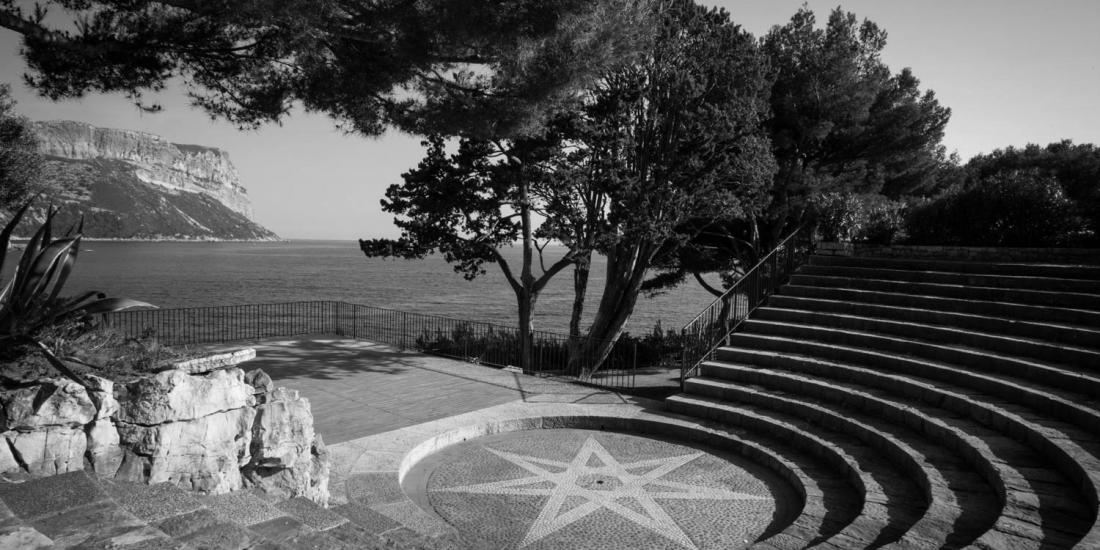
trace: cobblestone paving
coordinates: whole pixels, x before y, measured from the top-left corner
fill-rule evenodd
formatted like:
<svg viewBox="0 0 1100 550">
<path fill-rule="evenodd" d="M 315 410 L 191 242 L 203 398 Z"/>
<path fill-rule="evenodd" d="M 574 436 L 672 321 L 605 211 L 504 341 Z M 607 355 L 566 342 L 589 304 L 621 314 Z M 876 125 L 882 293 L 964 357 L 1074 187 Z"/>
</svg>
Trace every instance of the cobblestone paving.
<svg viewBox="0 0 1100 550">
<path fill-rule="evenodd" d="M 428 475 L 427 498 L 435 512 L 457 529 L 472 548 L 592 549 L 735 548 L 747 546 L 765 531 L 776 512 L 776 498 L 795 498 L 791 489 L 768 471 L 737 458 L 718 455 L 687 446 L 632 435 L 572 429 L 519 432 L 482 437 L 445 449 L 424 463 L 417 475 Z"/>
</svg>

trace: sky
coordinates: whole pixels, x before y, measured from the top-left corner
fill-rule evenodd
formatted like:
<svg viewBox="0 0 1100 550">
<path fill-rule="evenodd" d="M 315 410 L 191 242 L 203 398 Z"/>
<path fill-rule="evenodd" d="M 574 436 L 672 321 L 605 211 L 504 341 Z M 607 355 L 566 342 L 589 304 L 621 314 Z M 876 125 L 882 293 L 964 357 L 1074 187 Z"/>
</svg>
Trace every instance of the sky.
<svg viewBox="0 0 1100 550">
<path fill-rule="evenodd" d="M 883 59 L 895 72 L 910 66 L 924 88 L 934 90 L 941 104 L 953 109 L 944 142 L 949 152 L 957 152 L 962 160 L 1011 145 L 1044 144 L 1069 138 L 1077 143 L 1100 143 L 1100 0 L 809 0 L 821 25 L 836 6 L 877 23 L 889 35 Z M 241 131 L 190 106 L 181 89 L 171 88 L 157 98 L 166 111 L 156 114 L 142 113 L 121 95 L 98 95 L 55 103 L 38 97 L 20 82 L 26 67 L 18 55 L 19 35 L 0 28 L 0 81 L 12 84 L 17 111 L 34 120 L 76 120 L 103 127 L 139 130 L 157 134 L 172 142 L 218 147 L 229 153 L 252 200 L 256 221 L 288 239 L 347 239 L 397 236 L 391 217 L 379 208 L 386 188 L 421 159 L 420 138 L 393 132 L 376 139 L 342 134 L 326 116 L 296 112 L 280 126 L 268 126 L 256 131 Z M 788 20 L 804 0 L 705 0 L 730 12 L 733 20 L 758 37 Z"/>
</svg>

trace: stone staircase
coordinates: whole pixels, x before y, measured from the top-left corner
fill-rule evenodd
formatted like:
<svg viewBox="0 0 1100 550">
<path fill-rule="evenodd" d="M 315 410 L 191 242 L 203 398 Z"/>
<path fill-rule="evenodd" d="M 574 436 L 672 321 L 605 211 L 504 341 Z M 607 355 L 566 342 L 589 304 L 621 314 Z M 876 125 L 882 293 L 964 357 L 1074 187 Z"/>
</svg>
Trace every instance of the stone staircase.
<svg viewBox="0 0 1100 550">
<path fill-rule="evenodd" d="M 200 496 L 166 483 L 153 485 L 97 479 L 93 474 L 79 471 L 17 483 L 0 483 L 0 550 L 58 548 L 150 550 L 171 549 L 209 549 L 213 550 L 388 549 L 456 550 L 463 547 L 454 533 L 441 530 L 438 537 L 415 532 L 360 500 L 324 508 L 304 498 L 276 499 L 253 489 L 220 495 Z"/>
<path fill-rule="evenodd" d="M 730 425 L 756 438 L 813 478 L 821 494 L 809 493 L 802 517 L 756 545 L 761 548 L 1014 548 L 1100 548 L 1100 523 L 1096 520 L 1100 487 L 1100 267 L 814 256 L 701 368 L 700 376 L 686 380 L 683 393 L 666 400 L 668 410 Z"/>
</svg>

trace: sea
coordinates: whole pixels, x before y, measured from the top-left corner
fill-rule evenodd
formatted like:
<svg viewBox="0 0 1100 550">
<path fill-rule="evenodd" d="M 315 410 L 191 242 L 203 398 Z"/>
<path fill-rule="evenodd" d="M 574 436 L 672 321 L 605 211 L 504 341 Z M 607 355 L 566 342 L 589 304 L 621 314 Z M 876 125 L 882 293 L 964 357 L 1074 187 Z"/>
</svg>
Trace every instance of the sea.
<svg viewBox="0 0 1100 550">
<path fill-rule="evenodd" d="M 64 294 L 97 289 L 113 297 L 128 297 L 166 308 L 324 300 L 333 300 L 453 318 L 514 326 L 516 322 L 515 296 L 496 264 L 485 264 L 486 273 L 468 282 L 438 255 L 416 260 L 365 258 L 355 241 L 300 240 L 284 242 L 179 242 L 83 241 L 78 259 Z M 713 301 L 713 297 L 690 278 L 686 284 L 654 297 L 641 296 L 626 330 L 636 335 L 651 332 L 658 322 L 665 329 L 678 329 Z M 571 267 L 559 273 L 545 288 L 535 307 L 534 329 L 566 333 L 573 299 Z M 606 259 L 595 257 L 586 302 L 586 322 L 591 320 L 602 290 Z M 520 248 L 504 249 L 503 253 L 514 267 L 519 265 Z M 551 248 L 547 250 L 548 262 L 565 252 Z M 11 251 L 5 273 L 14 261 Z"/>
</svg>

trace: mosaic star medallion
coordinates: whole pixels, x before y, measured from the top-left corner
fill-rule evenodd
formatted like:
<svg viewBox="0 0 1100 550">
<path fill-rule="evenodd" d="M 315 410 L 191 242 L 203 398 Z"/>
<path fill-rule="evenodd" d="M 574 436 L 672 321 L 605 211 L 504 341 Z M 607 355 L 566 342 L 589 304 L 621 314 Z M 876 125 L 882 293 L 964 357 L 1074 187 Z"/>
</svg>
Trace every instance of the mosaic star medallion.
<svg viewBox="0 0 1100 550">
<path fill-rule="evenodd" d="M 620 463 L 595 438 L 589 437 L 571 462 L 565 462 L 499 451 L 486 447 L 491 452 L 534 474 L 529 477 L 444 489 L 449 492 L 546 496 L 550 497 L 519 547 L 524 547 L 603 508 L 692 550 L 697 548 L 654 499 L 715 500 L 771 500 L 769 497 L 696 486 L 660 479 L 664 475 L 705 454 L 701 453 Z M 569 497 L 579 497 L 584 503 L 570 509 L 564 509 Z M 632 499 L 642 508 L 641 513 L 617 501 Z M 535 487 L 545 481 L 551 483 L 553 487 Z M 652 493 L 647 488 L 660 489 Z"/>
<path fill-rule="evenodd" d="M 486 437 L 446 450 L 428 483 L 431 504 L 442 517 L 475 541 L 475 548 L 733 548 L 750 544 L 771 520 L 776 508 L 772 489 L 754 473 L 714 455 L 693 448 L 635 436 L 580 430 L 544 430 Z"/>
</svg>

